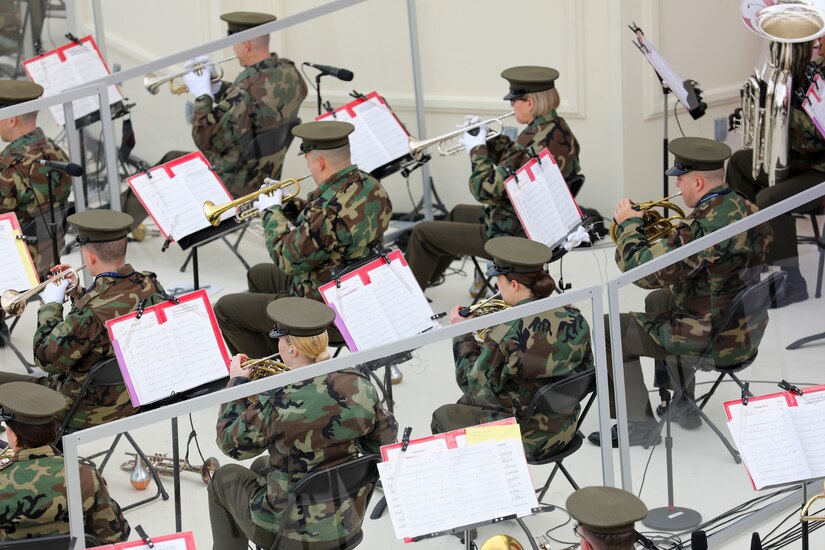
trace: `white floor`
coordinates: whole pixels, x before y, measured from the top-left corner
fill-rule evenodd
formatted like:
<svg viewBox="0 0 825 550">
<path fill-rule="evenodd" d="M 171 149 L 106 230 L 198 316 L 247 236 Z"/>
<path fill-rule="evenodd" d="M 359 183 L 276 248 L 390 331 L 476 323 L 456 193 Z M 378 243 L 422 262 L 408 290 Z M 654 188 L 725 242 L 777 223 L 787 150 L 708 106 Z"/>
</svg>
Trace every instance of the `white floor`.
<svg viewBox="0 0 825 550">
<path fill-rule="evenodd" d="M 775 382 L 783 378 L 795 383 L 823 383 L 821 352 L 825 351 L 825 341 L 791 352 L 783 348 L 798 337 L 823 331 L 822 300 L 813 298 L 817 256 L 813 246 L 800 246 L 803 272 L 808 280 L 811 299 L 771 313 L 771 320 L 756 363 L 744 373 L 756 395 L 776 391 Z M 708 520 L 760 494 L 753 491 L 743 465 L 736 465 L 708 427 L 689 432 L 674 426 L 676 504 L 695 508 Z M 431 412 L 439 405 L 453 401 L 460 395 L 453 378 L 452 355 L 448 341 L 415 351 L 415 360 L 402 366 L 404 382 L 394 387 L 398 424 L 413 427 L 413 436 L 428 435 Z M 130 244 L 128 259 L 138 269 L 155 271 L 166 288 L 191 284 L 193 273 L 178 271 L 186 255 L 174 245 L 162 254 L 160 237 Z M 221 243 L 210 244 L 201 251 L 201 284 L 214 290 L 213 301 L 222 293 L 245 290 L 245 270 Z M 602 283 L 617 273 L 610 244 L 604 243 L 595 249 L 578 249 L 564 258 L 564 279 L 576 288 Z M 644 478 L 641 496 L 650 508 L 667 504 L 664 446 L 659 445 L 653 451 L 632 447 L 633 488 L 637 493 Z M 198 548 L 212 547 L 205 488 L 196 473 L 182 474 L 183 528 L 194 531 Z M 174 531 L 174 508 L 171 501 L 147 504 L 126 514 L 132 526 L 141 524 L 151 535 Z M 469 302 L 467 291 L 472 281 L 469 263 L 463 266 L 470 276 L 449 275 L 443 285 L 427 290 L 435 312 L 445 311 L 455 304 Z M 565 463 L 581 486 L 601 484 L 601 466 L 597 447 L 587 444 Z M 545 532 L 566 543 L 552 542 L 551 549 L 566 548 L 573 539 L 572 526 L 562 509 L 527 520 L 535 536 Z M 365 540 L 362 549 L 402 548 L 403 543 L 395 539 L 388 515 L 365 523 Z M 121 445 L 114 462 L 105 471 L 112 494 L 123 505 L 140 497 L 129 485 L 129 473 L 117 469 L 127 449 Z M 203 454 L 218 457 L 222 463 L 230 462 L 213 444 L 216 410 L 203 410 L 193 415 Z M 171 454 L 169 426 L 156 424 L 133 432 L 146 452 Z M 29 356 L 36 315 L 32 305 L 14 332 L 13 340 Z M 724 431 L 722 401 L 739 397 L 731 384 L 724 384 L 706 410 Z M 240 248 L 250 264 L 269 260 L 260 237 L 248 234 Z M 572 488 L 562 479 L 555 480 L 544 502 L 562 507 Z M 506 523 L 480 530 L 480 543 L 496 533 L 509 533 L 526 544 L 524 534 L 512 524 Z M 623 310 L 642 308 L 644 291 L 633 287 L 622 295 Z M 22 367 L 8 349 L 0 349 L 0 369 L 22 372 Z M 451 536 L 416 544 L 422 548 L 460 548 L 459 543 Z M 749 534 L 732 543 L 714 548 L 749 548 Z M 534 482 L 543 481 L 551 467 L 532 468 Z M 778 516 L 757 528 L 763 536 L 780 521 Z M 84 455 L 105 448 L 106 441 L 80 449 Z M 189 420 L 181 417 L 181 440 L 185 443 Z M 825 537 L 818 532 L 812 535 L 813 547 L 825 543 Z M 595 414 L 590 414 L 585 431 L 596 430 Z M 80 264 L 77 251 L 65 259 L 74 266 Z M 800 230 L 810 234 L 810 223 L 800 222 Z M 553 265 L 553 275 L 558 277 L 558 264 Z M 646 476 L 644 472 L 649 457 L 650 461 Z M 171 492 L 171 478 L 166 486 Z"/>
</svg>

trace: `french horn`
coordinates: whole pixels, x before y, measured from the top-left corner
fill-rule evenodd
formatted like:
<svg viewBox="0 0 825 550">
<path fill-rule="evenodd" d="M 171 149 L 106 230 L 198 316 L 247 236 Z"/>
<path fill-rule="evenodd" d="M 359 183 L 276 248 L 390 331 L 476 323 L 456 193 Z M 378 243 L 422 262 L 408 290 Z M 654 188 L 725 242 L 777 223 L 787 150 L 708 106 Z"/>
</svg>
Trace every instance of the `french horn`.
<svg viewBox="0 0 825 550">
<path fill-rule="evenodd" d="M 659 240 L 665 236 L 676 227 L 677 223 L 685 218 L 685 213 L 680 207 L 671 202 L 671 199 L 681 195 L 681 192 L 659 200 L 636 203 L 632 209 L 643 212 L 643 230 L 648 242 L 653 242 Z M 618 237 L 617 230 L 618 226 L 614 221 L 610 229 L 610 236 L 614 243 L 617 243 Z M 657 208 L 674 211 L 674 215 L 667 217 L 655 210 Z"/>
</svg>

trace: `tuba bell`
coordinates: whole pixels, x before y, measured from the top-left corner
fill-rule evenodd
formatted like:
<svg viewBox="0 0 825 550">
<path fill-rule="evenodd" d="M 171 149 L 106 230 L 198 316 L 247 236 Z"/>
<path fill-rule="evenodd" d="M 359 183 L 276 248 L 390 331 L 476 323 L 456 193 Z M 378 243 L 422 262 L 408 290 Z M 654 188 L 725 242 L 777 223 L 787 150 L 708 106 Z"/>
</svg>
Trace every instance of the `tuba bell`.
<svg viewBox="0 0 825 550">
<path fill-rule="evenodd" d="M 677 222 L 685 218 L 685 213 L 680 207 L 672 203 L 671 199 L 681 195 L 681 191 L 675 194 L 656 201 L 649 201 L 635 204 L 632 209 L 643 212 L 643 230 L 648 242 L 653 242 L 662 238 L 675 228 Z M 617 229 L 618 225 L 614 222 L 611 227 L 610 232 L 611 239 L 616 243 L 618 238 Z M 665 210 L 672 210 L 676 213 L 669 217 L 664 217 L 664 215 L 659 213 L 655 208 L 661 208 Z"/>
<path fill-rule="evenodd" d="M 742 110 L 742 146 L 753 150 L 752 177 L 756 181 L 761 171 L 768 175 L 768 184 L 772 185 L 787 172 L 789 166 L 788 131 L 795 78 L 800 80 L 810 59 L 812 41 L 825 34 L 825 12 L 809 0 L 786 0 L 754 10 L 752 0 L 742 0 L 741 7 L 742 18 L 748 28 L 760 36 L 770 41 L 770 59 L 761 70 L 755 70 L 741 88 Z"/>
</svg>

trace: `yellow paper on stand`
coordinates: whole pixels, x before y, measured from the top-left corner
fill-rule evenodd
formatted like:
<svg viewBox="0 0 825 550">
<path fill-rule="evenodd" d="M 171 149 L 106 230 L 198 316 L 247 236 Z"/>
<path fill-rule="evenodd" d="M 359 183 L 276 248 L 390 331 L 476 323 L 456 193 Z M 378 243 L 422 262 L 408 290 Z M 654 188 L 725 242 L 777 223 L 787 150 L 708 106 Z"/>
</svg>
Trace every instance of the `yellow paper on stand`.
<svg viewBox="0 0 825 550">
<path fill-rule="evenodd" d="M 471 427 L 466 428 L 465 432 L 467 445 L 471 445 L 481 443 L 488 441 L 501 441 L 509 439 L 521 440 L 520 428 L 518 424 L 507 424 L 503 425 L 487 425 Z"/>
</svg>

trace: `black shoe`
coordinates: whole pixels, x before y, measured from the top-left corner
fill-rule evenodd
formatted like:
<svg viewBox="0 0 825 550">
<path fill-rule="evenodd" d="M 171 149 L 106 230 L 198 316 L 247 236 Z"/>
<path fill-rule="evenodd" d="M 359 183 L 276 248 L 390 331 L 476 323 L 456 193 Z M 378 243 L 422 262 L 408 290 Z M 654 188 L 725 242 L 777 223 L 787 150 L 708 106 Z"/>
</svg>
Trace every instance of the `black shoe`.
<svg viewBox="0 0 825 550">
<path fill-rule="evenodd" d="M 687 430 L 693 430 L 702 426 L 702 419 L 696 408 L 685 399 L 680 399 L 675 401 L 670 401 L 671 413 L 671 421 L 677 424 Z M 658 407 L 657 410 L 661 418 L 664 418 L 665 411 Z"/>
<path fill-rule="evenodd" d="M 661 443 L 661 436 L 659 432 L 658 424 L 653 418 L 647 421 L 638 422 L 628 421 L 629 442 L 629 446 L 643 446 L 645 449 L 652 445 Z M 617 426 L 613 425 L 611 429 L 612 448 L 618 448 L 618 441 Z M 598 431 L 592 433 L 588 436 L 588 440 L 595 445 L 600 445 L 600 434 Z"/>
<path fill-rule="evenodd" d="M 804 278 L 800 277 L 793 280 L 789 278 L 785 283 L 774 292 L 770 306 L 771 309 L 780 308 L 794 303 L 803 301 L 808 299 L 808 295 L 807 286 Z"/>
</svg>

